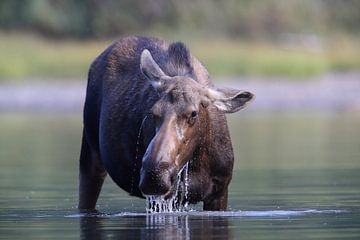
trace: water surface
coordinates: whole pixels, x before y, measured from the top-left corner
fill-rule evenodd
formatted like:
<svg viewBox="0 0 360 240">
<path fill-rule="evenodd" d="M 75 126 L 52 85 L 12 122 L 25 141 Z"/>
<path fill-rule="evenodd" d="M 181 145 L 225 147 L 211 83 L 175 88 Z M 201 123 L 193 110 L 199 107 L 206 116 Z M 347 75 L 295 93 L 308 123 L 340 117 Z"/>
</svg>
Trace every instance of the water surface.
<svg viewBox="0 0 360 240">
<path fill-rule="evenodd" d="M 79 215 L 76 209 L 77 195 L 77 174 L 81 132 L 81 115 L 34 115 L 8 114 L 0 116 L 0 239 L 7 239 L 100 239 L 104 238 L 147 239 L 177 238 L 184 239 L 299 239 L 359 239 L 360 235 L 360 123 L 360 116 L 356 114 L 295 113 L 253 113 L 246 112 L 229 116 L 231 132 L 236 158 L 234 174 L 229 193 L 229 210 L 225 212 L 201 212 L 201 204 L 194 206 L 192 211 L 185 213 L 163 214 L 145 214 L 145 200 L 129 197 L 108 178 L 98 201 L 98 208 L 102 214 L 94 215 Z"/>
</svg>

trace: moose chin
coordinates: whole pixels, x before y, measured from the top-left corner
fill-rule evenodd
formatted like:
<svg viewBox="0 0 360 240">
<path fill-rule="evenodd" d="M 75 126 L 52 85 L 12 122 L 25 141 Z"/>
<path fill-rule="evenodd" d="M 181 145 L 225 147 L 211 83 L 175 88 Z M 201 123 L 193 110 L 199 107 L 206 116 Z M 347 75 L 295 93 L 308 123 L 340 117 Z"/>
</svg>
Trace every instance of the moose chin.
<svg viewBox="0 0 360 240">
<path fill-rule="evenodd" d="M 221 89 L 214 86 L 206 69 L 189 51 L 183 43 L 179 42 L 169 44 L 162 39 L 143 37 L 128 37 L 119 40 L 110 46 L 94 60 L 90 67 L 84 111 L 84 124 L 80 160 L 79 210 L 94 210 L 104 180 L 108 173 L 116 184 L 131 195 L 141 197 L 148 195 L 170 197 L 175 194 L 181 169 L 186 165 L 187 169 L 188 188 L 186 196 L 180 204 L 203 202 L 203 210 L 226 210 L 227 206 L 228 186 L 232 177 L 234 156 L 225 114 L 236 112 L 245 107 L 255 96 L 250 92 L 233 89 Z"/>
</svg>

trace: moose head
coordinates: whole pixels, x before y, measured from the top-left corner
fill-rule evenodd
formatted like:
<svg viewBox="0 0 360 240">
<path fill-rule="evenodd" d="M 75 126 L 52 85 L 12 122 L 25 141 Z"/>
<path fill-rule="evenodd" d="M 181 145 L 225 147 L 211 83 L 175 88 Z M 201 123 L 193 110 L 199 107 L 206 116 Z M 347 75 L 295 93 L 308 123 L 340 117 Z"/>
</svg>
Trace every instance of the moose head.
<svg viewBox="0 0 360 240">
<path fill-rule="evenodd" d="M 140 176 L 140 189 L 144 195 L 164 195 L 170 197 L 173 193 L 176 177 L 178 173 L 192 156 L 194 151 L 199 145 L 206 134 L 206 124 L 209 120 L 209 113 L 210 109 L 219 114 L 236 112 L 245 107 L 255 96 L 250 92 L 231 89 L 217 89 L 205 86 L 188 76 L 168 76 L 155 61 L 149 51 L 146 49 L 141 52 L 140 67 L 142 72 L 150 82 L 152 86 L 159 94 L 160 98 L 153 106 L 151 111 L 156 127 L 156 132 L 147 148 L 142 160 L 142 166 Z"/>
</svg>

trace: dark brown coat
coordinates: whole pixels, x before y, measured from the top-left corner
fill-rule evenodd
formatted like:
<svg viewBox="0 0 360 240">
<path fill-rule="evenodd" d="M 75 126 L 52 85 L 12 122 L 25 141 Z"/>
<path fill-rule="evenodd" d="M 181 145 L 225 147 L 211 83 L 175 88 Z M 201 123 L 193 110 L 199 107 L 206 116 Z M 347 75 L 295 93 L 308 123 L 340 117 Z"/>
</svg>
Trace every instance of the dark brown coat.
<svg viewBox="0 0 360 240">
<path fill-rule="evenodd" d="M 216 89 L 211 82 L 207 71 L 182 43 L 168 44 L 161 39 L 141 37 L 128 37 L 118 41 L 105 50 L 92 64 L 89 71 L 88 84 L 84 112 L 84 125 L 80 164 L 80 190 L 79 209 L 94 209 L 104 179 L 107 172 L 117 185 L 132 195 L 140 197 L 147 195 L 162 195 L 169 197 L 174 194 L 174 187 L 177 174 L 184 165 L 189 162 L 189 193 L 184 201 L 192 203 L 203 201 L 205 210 L 225 210 L 227 206 L 227 193 L 232 174 L 234 156 L 225 115 L 242 109 L 253 97 L 252 93 L 235 90 Z"/>
</svg>

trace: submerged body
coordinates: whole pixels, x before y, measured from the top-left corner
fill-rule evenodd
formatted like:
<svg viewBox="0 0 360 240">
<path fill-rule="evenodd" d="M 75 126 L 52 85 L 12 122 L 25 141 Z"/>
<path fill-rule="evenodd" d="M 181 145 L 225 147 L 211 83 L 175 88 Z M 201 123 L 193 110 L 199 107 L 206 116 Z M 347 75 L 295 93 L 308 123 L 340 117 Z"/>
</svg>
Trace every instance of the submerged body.
<svg viewBox="0 0 360 240">
<path fill-rule="evenodd" d="M 204 201 L 204 210 L 225 210 L 227 206 L 227 189 L 231 179 L 234 159 L 232 147 L 224 112 L 233 112 L 240 109 L 254 97 L 251 93 L 231 90 L 221 91 L 214 88 L 205 69 L 196 58 L 192 56 L 182 43 L 168 44 L 161 39 L 140 37 L 129 37 L 120 40 L 109 47 L 92 64 L 89 72 L 88 83 L 84 112 L 84 125 L 82 146 L 80 160 L 80 190 L 79 209 L 94 209 L 104 178 L 108 173 L 115 183 L 130 194 L 139 197 L 146 195 L 162 195 L 169 198 L 175 193 L 176 177 L 181 169 L 188 163 L 188 195 L 183 200 L 190 203 Z"/>
</svg>

